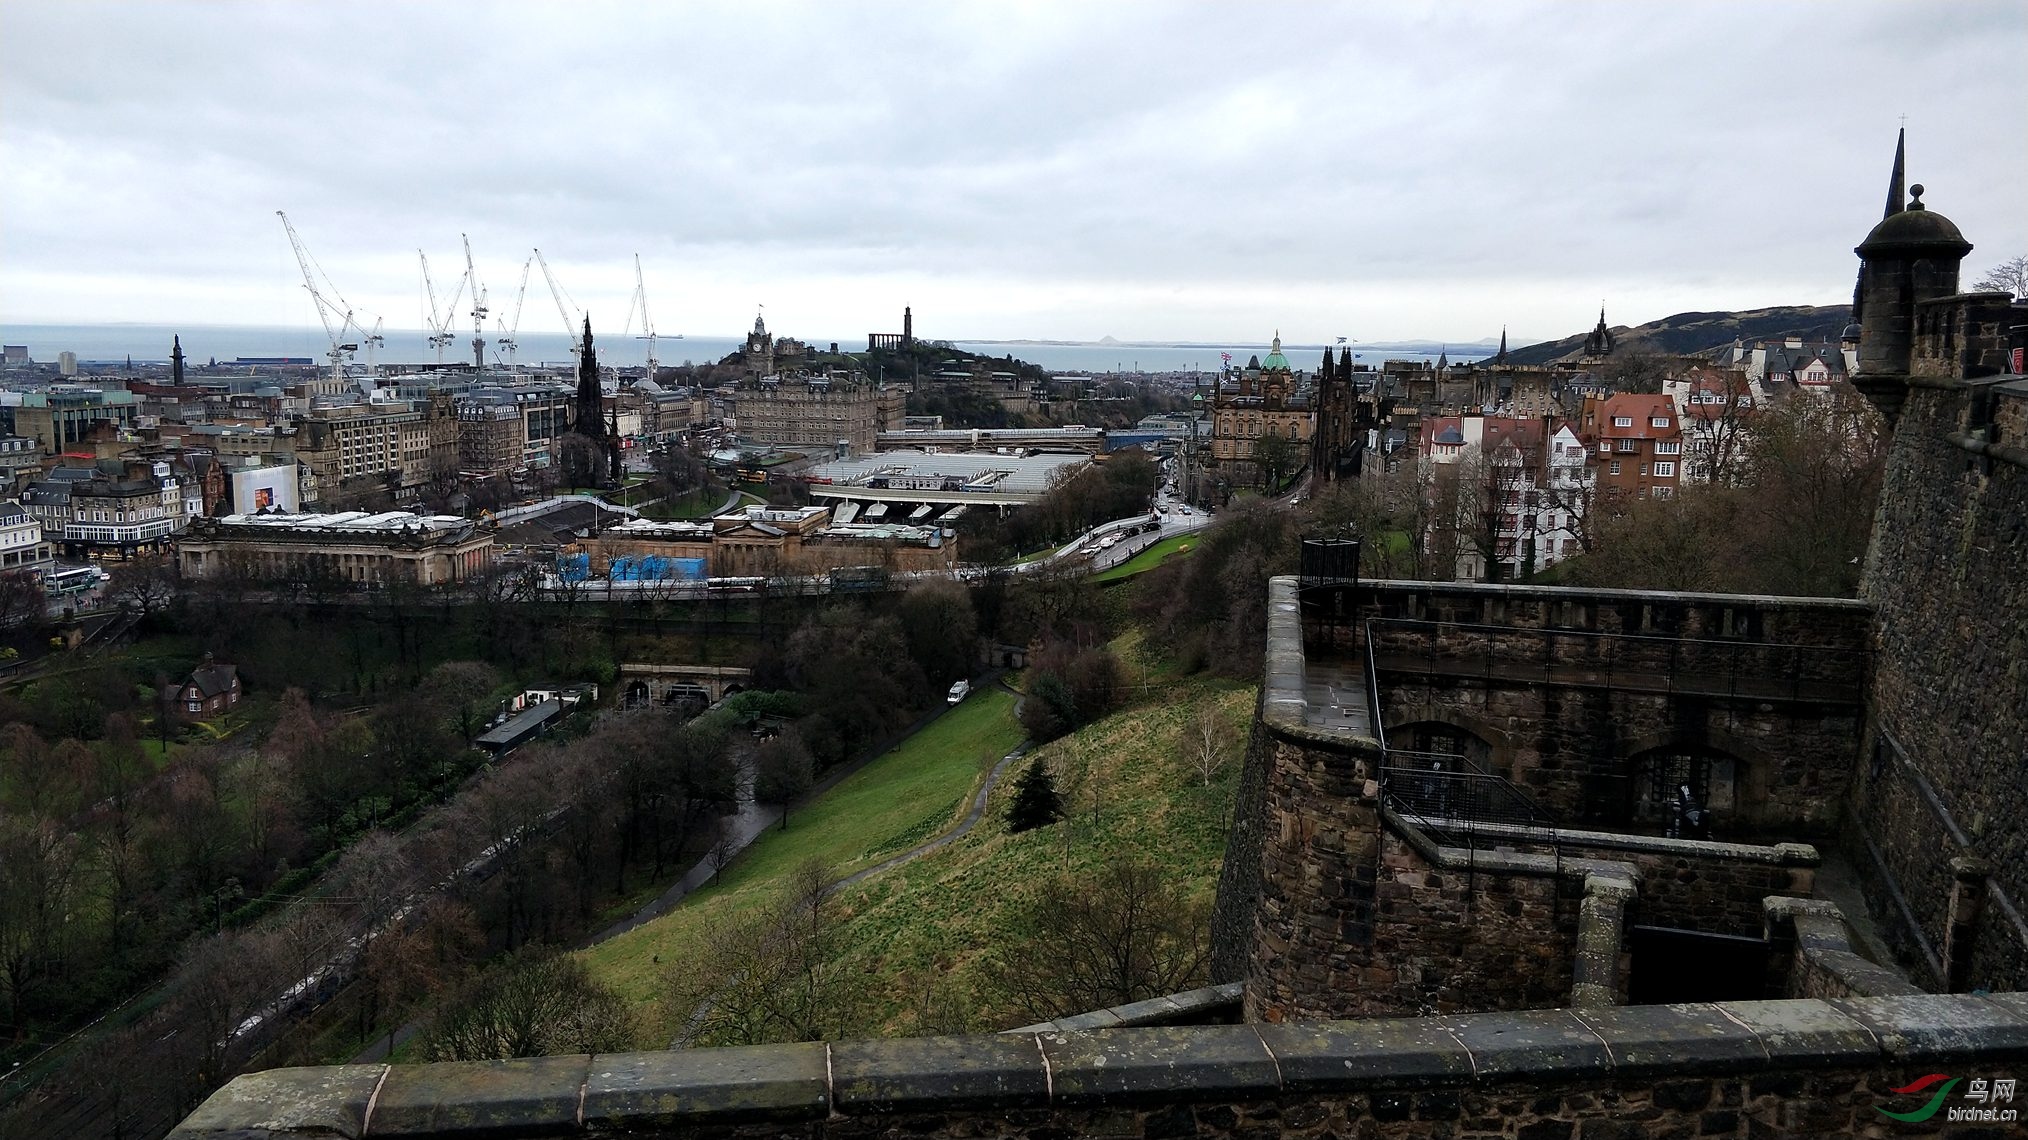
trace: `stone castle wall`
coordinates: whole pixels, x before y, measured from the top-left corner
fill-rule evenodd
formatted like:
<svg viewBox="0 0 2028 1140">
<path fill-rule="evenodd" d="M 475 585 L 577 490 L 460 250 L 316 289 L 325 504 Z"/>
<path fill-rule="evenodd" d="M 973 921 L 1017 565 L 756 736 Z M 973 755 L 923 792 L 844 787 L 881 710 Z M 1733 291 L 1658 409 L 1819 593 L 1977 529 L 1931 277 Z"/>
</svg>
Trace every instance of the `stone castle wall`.
<svg viewBox="0 0 2028 1140">
<path fill-rule="evenodd" d="M 2028 721 L 2028 453 L 2005 430 L 2028 406 L 2028 393 L 2010 398 L 1996 388 L 2007 376 L 1971 382 L 1946 378 L 1914 381 L 1898 416 L 1863 589 L 1877 611 L 1877 657 L 1864 757 L 1852 795 L 1854 860 L 1871 872 L 1870 900 L 1907 960 L 1928 966 L 1939 984 L 1950 931 L 1951 858 L 1978 855 L 1991 870 L 1990 889 L 1961 984 L 2010 990 L 2028 983 Z"/>
<path fill-rule="evenodd" d="M 1672 744 L 1700 744 L 1736 758 L 1732 802 L 1717 805 L 1719 827 L 1730 833 L 1779 834 L 1788 838 L 1821 838 L 1835 833 L 1860 742 L 1863 716 L 1857 704 L 1763 700 L 1534 683 L 1527 680 L 1383 672 L 1382 698 L 1391 743 L 1402 741 L 1405 726 L 1430 722 L 1457 726 L 1490 741 L 1492 770 L 1508 776 L 1559 819 L 1578 824 L 1619 825 L 1629 820 L 1639 753 Z"/>
<path fill-rule="evenodd" d="M 1735 833 L 1779 833 L 1790 838 L 1817 838 L 1835 832 L 1859 746 L 1870 663 L 1870 606 L 1851 600 L 1386 581 L 1359 584 L 1349 620 L 1311 631 L 1316 650 L 1360 654 L 1370 618 L 1390 745 L 1410 746 L 1400 729 L 1422 722 L 1455 726 L 1486 742 L 1491 769 L 1513 780 L 1566 822 L 1617 825 L 1627 822 L 1638 754 L 1671 745 L 1703 746 L 1737 758 L 1734 803 L 1721 806 L 1721 826 Z"/>
<path fill-rule="evenodd" d="M 2018 1133 L 2018 1124 L 1953 1125 L 1945 1112 L 1905 1125 L 1881 1114 L 1921 1109 L 1925 1097 L 1891 1092 L 1930 1072 L 1984 1078 L 2015 1076 L 2028 1062 L 2028 997 L 1927 996 L 1561 1010 L 1414 1020 L 1132 1029 L 804 1044 L 410 1066 L 369 1065 L 276 1070 L 240 1077 L 215 1094 L 172 1134 L 173 1140 L 290 1140 L 336 1136 L 503 1136 L 942 1137 L 1328 1137 L 1542 1140 L 1794 1136 L 1995 1137 Z"/>
</svg>

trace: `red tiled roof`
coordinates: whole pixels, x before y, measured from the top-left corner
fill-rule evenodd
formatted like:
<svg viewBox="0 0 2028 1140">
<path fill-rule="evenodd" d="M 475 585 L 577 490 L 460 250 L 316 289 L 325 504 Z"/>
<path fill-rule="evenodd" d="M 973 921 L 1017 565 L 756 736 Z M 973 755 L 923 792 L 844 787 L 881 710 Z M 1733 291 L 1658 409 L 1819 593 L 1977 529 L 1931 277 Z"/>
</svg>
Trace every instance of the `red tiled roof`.
<svg viewBox="0 0 2028 1140">
<path fill-rule="evenodd" d="M 1674 439 L 1680 436 L 1681 430 L 1673 400 L 1664 395 L 1621 393 L 1608 398 L 1599 405 L 1597 430 L 1599 438 L 1618 439 Z M 1632 427 L 1615 426 L 1615 417 L 1626 417 L 1632 420 Z M 1663 417 L 1670 425 L 1666 428 L 1652 427 L 1650 420 Z"/>
</svg>

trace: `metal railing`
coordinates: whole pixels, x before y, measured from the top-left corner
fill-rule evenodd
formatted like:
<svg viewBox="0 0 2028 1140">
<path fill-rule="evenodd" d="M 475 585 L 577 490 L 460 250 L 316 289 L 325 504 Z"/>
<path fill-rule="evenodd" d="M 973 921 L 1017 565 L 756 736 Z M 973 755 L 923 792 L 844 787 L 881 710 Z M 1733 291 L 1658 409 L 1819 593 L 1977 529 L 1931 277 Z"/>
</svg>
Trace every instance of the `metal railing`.
<svg viewBox="0 0 2028 1140">
<path fill-rule="evenodd" d="M 1554 830 L 1557 820 L 1505 777 L 1476 768 L 1466 757 L 1448 754 L 1390 751 L 1380 781 L 1396 811 L 1423 817 Z"/>
<path fill-rule="evenodd" d="M 1378 668 L 1528 682 L 1567 683 L 1691 695 L 1768 699 L 1858 701 L 1863 693 L 1870 654 L 1865 650 L 1786 643 L 1702 639 L 1564 629 L 1545 629 L 1394 618 L 1369 618 L 1364 625 L 1369 674 Z"/>
</svg>

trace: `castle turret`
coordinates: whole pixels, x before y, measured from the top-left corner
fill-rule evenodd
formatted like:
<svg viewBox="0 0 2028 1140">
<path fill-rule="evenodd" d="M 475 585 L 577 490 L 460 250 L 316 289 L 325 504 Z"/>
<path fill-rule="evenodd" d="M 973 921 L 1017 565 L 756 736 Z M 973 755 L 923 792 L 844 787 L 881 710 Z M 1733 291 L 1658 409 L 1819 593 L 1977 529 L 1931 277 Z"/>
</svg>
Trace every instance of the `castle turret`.
<svg viewBox="0 0 2028 1140">
<path fill-rule="evenodd" d="M 1893 422 L 1905 397 L 1913 344 L 1913 329 L 1917 306 L 1926 301 L 1957 294 L 1961 260 L 1974 248 L 1948 218 L 1926 208 L 1920 199 L 1924 188 L 1919 184 L 1909 187 L 1910 200 L 1905 208 L 1888 213 L 1855 250 L 1862 262 L 1855 294 L 1853 317 L 1859 333 L 1855 386 Z M 1900 180 L 1900 153 L 1898 147 L 1895 182 Z"/>
</svg>

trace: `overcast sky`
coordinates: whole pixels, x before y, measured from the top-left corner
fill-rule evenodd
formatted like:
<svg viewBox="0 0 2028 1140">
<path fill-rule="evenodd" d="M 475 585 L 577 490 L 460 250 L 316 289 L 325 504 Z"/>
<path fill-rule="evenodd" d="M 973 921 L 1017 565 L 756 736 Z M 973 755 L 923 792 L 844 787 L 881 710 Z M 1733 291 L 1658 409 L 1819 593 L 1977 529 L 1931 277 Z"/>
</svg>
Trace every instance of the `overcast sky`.
<svg viewBox="0 0 2028 1140">
<path fill-rule="evenodd" d="M 541 247 L 563 287 L 607 329 L 626 318 L 638 252 L 658 330 L 710 336 L 745 329 L 762 302 L 774 330 L 827 339 L 897 328 L 904 303 L 928 337 L 1245 341 L 1491 337 L 1508 324 L 1520 342 L 1582 331 L 1602 300 L 1616 325 L 1681 311 L 1849 301 L 1857 244 L 1881 210 L 1896 126 L 1907 115 L 1911 176 L 1975 244 L 1971 272 L 2028 249 L 2028 99 L 2023 93 L 2028 3 L 1512 3 L 638 4 L 100 3 L 0 0 L 0 323 L 129 321 L 308 325 L 315 319 L 275 210 L 284 209 L 345 299 L 397 328 L 422 327 L 418 246 L 447 293 L 464 271 L 459 235 L 468 233 L 495 310 L 510 309 L 530 247 Z M 562 323 L 538 270 L 528 286 L 522 328 L 558 332 Z"/>
</svg>

